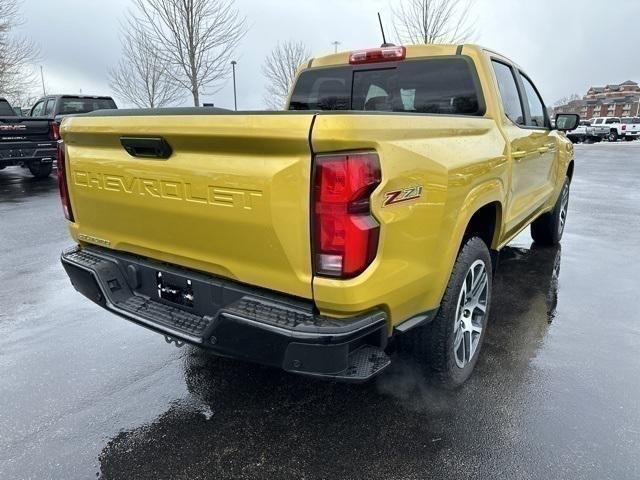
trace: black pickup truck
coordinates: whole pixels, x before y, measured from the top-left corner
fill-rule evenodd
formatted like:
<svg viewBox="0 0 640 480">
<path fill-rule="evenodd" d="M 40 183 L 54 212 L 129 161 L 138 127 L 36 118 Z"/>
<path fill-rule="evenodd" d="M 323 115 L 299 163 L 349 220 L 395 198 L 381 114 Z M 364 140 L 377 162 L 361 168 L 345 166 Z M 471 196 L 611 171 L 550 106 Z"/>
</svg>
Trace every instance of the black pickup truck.
<svg viewBox="0 0 640 480">
<path fill-rule="evenodd" d="M 56 158 L 56 149 L 59 136 L 57 125 L 53 120 L 43 117 L 19 117 L 6 99 L 0 97 L 0 170 L 10 166 L 20 166 L 26 168 L 37 178 L 44 178 L 50 175 Z"/>
</svg>

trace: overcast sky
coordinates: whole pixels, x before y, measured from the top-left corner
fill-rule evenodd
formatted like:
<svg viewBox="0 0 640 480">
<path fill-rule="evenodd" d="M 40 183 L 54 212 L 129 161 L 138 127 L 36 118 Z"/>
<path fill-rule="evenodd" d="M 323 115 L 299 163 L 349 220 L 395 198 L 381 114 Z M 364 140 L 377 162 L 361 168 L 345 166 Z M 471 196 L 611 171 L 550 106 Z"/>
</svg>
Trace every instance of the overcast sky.
<svg viewBox="0 0 640 480">
<path fill-rule="evenodd" d="M 571 93 L 584 94 L 589 86 L 633 80 L 640 81 L 640 52 L 637 47 L 640 18 L 640 0 L 616 0 L 614 10 L 603 12 L 603 0 L 562 1 L 556 0 L 477 0 L 473 14 L 477 19 L 475 42 L 504 54 L 522 66 L 534 80 L 548 105 Z M 333 52 L 332 41 L 340 41 L 342 50 L 379 46 L 381 42 L 376 12 L 381 11 L 390 37 L 392 33 L 389 0 L 236 0 L 237 7 L 247 18 L 250 29 L 237 51 L 238 106 L 242 109 L 263 109 L 264 80 L 260 68 L 265 57 L 277 42 L 290 39 L 303 41 L 315 56 Z M 24 0 L 24 29 L 41 46 L 47 92 L 54 93 L 111 94 L 107 79 L 107 68 L 118 62 L 120 54 L 119 25 L 132 0 Z M 232 83 L 230 77 L 221 91 L 203 96 L 204 102 L 212 102 L 221 107 L 233 107 Z"/>
</svg>

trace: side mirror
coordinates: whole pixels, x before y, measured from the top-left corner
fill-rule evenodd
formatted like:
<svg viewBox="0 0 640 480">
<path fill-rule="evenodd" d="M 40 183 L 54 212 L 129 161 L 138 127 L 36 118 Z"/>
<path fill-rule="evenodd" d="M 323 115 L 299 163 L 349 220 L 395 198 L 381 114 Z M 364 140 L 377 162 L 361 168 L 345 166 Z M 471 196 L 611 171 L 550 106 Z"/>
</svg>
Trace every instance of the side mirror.
<svg viewBox="0 0 640 480">
<path fill-rule="evenodd" d="M 557 130 L 565 132 L 573 130 L 579 125 L 580 120 L 580 116 L 576 114 L 556 114 L 555 127 Z"/>
</svg>

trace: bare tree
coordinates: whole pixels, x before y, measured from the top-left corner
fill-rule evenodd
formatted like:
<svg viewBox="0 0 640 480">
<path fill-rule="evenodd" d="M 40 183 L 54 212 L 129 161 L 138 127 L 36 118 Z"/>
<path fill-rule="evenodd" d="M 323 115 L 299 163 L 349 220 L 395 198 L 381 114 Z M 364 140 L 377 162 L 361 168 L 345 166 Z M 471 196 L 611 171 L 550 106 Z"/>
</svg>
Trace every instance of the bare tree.
<svg viewBox="0 0 640 480">
<path fill-rule="evenodd" d="M 142 15 L 140 23 L 154 43 L 159 47 L 161 57 L 171 65 L 171 75 L 178 84 L 189 91 L 193 97 L 194 105 L 199 106 L 201 93 L 208 87 L 220 88 L 222 80 L 226 79 L 230 73 L 229 62 L 236 47 L 246 32 L 246 23 L 235 8 L 232 0 L 133 0 Z"/>
<path fill-rule="evenodd" d="M 110 69 L 109 74 L 110 86 L 119 97 L 140 108 L 158 108 L 173 104 L 181 100 L 185 96 L 174 80 L 170 72 L 171 66 L 169 62 L 159 54 L 157 47 L 144 29 L 134 19 L 124 22 L 122 29 L 122 40 L 123 58 L 115 68 Z"/>
<path fill-rule="evenodd" d="M 33 65 L 39 59 L 39 49 L 33 42 L 26 38 L 12 34 L 14 28 L 20 25 L 22 21 L 19 12 L 22 0 L 0 0 L 0 95 L 14 99 L 30 89 L 36 80 L 36 73 Z"/>
<path fill-rule="evenodd" d="M 568 104 L 573 101 L 579 100 L 583 99 L 581 98 L 583 97 L 576 93 L 572 94 L 562 98 L 555 102 L 554 106 L 563 106 Z"/>
<path fill-rule="evenodd" d="M 288 96 L 290 88 L 293 84 L 297 70 L 303 62 L 309 58 L 311 54 L 302 42 L 287 41 L 279 45 L 274 48 L 266 59 L 262 67 L 262 71 L 268 82 L 265 95 L 264 100 L 268 108 L 276 110 L 282 109 Z"/>
<path fill-rule="evenodd" d="M 419 44 L 452 43 L 463 43 L 471 38 L 474 32 L 474 23 L 470 16 L 470 12 L 475 0 L 401 0 L 397 6 L 392 8 L 393 16 L 393 22 L 396 34 L 402 43 Z"/>
</svg>

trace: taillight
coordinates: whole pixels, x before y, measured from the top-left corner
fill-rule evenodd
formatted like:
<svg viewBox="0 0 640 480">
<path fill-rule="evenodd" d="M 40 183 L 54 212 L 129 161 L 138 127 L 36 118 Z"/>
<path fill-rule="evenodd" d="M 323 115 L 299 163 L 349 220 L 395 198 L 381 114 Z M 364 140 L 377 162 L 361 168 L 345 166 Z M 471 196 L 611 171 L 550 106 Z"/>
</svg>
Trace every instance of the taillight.
<svg viewBox="0 0 640 480">
<path fill-rule="evenodd" d="M 403 46 L 395 46 L 391 47 L 384 47 L 364 50 L 356 51 L 351 53 L 349 59 L 349 64 L 361 64 L 402 60 L 406 58 L 406 48 Z"/>
<path fill-rule="evenodd" d="M 56 141 L 60 140 L 60 125 L 56 121 L 52 121 L 50 125 L 50 134 L 52 139 Z"/>
<path fill-rule="evenodd" d="M 57 172 L 59 191 L 65 218 L 73 223 L 74 218 L 71 206 L 68 187 L 66 170 L 67 170 L 65 149 L 63 140 L 59 140 L 57 146 Z"/>
<path fill-rule="evenodd" d="M 313 239 L 315 272 L 320 275 L 344 278 L 350 278 L 358 275 L 368 267 L 376 256 L 379 236 L 379 225 L 370 212 L 370 196 L 381 180 L 379 159 L 376 153 L 347 153 L 316 156 L 314 164 L 313 219 Z"/>
<path fill-rule="evenodd" d="M 627 127 L 627 126 L 625 123 L 624 126 L 623 124 L 621 128 L 623 130 L 621 131 L 625 131 Z"/>
</svg>

